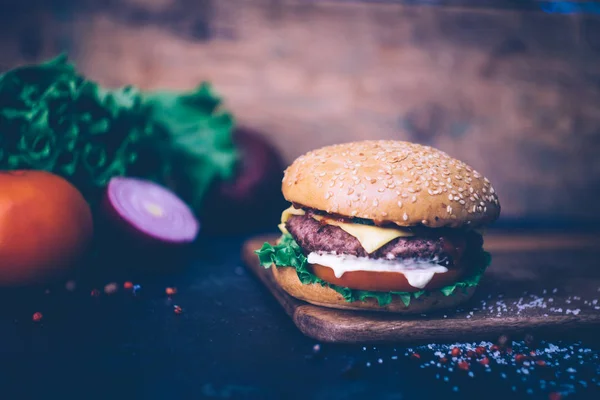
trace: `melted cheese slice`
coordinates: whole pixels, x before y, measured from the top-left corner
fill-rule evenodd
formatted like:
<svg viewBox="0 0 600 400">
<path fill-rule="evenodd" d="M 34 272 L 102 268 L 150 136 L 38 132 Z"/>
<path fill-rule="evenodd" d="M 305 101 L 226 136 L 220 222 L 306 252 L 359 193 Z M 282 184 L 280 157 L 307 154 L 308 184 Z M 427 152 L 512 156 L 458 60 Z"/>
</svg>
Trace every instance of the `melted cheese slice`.
<svg viewBox="0 0 600 400">
<path fill-rule="evenodd" d="M 391 241 L 399 237 L 406 237 L 415 236 L 411 231 L 398 228 L 386 228 L 369 225 L 349 223 L 339 221 L 322 217 L 324 216 L 313 215 L 313 218 L 319 221 L 325 219 L 326 224 L 337 226 L 358 240 L 367 253 L 372 253 Z"/>
<path fill-rule="evenodd" d="M 407 229 L 396 228 L 380 227 L 369 225 L 351 223 L 343 222 L 317 215 L 311 215 L 315 220 L 322 221 L 327 224 L 337 226 L 352 236 L 356 238 L 368 254 L 372 253 L 391 241 L 399 237 L 409 237 L 415 235 Z M 278 226 L 281 232 L 285 234 L 289 233 L 285 227 L 285 222 L 293 215 L 305 215 L 305 211 L 301 209 L 297 209 L 292 206 L 282 212 L 281 218 L 281 222 Z"/>
<path fill-rule="evenodd" d="M 286 221 L 293 215 L 295 215 L 300 216 L 305 215 L 305 211 L 301 209 L 297 209 L 292 206 L 290 206 L 290 207 L 282 212 L 281 218 L 281 222 L 278 226 L 278 227 L 283 234 L 289 234 L 285 226 Z"/>
</svg>

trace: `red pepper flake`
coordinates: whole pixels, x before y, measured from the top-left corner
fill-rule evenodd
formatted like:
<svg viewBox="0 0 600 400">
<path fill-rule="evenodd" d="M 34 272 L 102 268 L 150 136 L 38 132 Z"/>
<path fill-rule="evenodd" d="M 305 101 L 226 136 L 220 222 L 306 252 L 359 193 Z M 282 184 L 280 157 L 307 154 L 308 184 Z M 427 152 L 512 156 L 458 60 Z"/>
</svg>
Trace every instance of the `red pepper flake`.
<svg viewBox="0 0 600 400">
<path fill-rule="evenodd" d="M 468 358 L 474 358 L 476 354 L 474 351 L 470 350 L 468 350 L 466 355 L 467 355 Z"/>
<path fill-rule="evenodd" d="M 558 400 L 562 399 L 562 397 L 561 393 L 557 392 L 550 392 L 548 398 L 550 400 Z"/>
<path fill-rule="evenodd" d="M 40 322 L 43 318 L 43 314 L 40 312 L 35 312 L 32 317 L 32 320 L 35 322 Z"/>
<path fill-rule="evenodd" d="M 507 347 L 506 349 L 506 353 L 508 354 L 512 354 L 513 350 L 512 347 Z"/>
<path fill-rule="evenodd" d="M 469 365 L 466 361 L 462 361 L 457 364 L 457 366 L 458 368 L 465 371 L 469 370 Z"/>
<path fill-rule="evenodd" d="M 461 350 L 459 348 L 455 347 L 454 346 L 451 350 L 451 354 L 453 357 L 457 357 L 461 355 Z"/>
<path fill-rule="evenodd" d="M 490 351 L 493 352 L 499 351 L 499 347 L 497 345 L 493 345 L 490 347 Z"/>
<path fill-rule="evenodd" d="M 543 360 L 537 360 L 536 363 L 538 366 L 542 366 L 542 367 L 546 366 L 546 362 Z"/>
<path fill-rule="evenodd" d="M 180 306 L 176 305 L 174 307 L 174 313 L 178 315 L 182 314 L 183 313 L 183 309 Z"/>
<path fill-rule="evenodd" d="M 536 352 L 534 351 L 530 351 L 530 355 L 532 356 L 536 356 Z"/>
<path fill-rule="evenodd" d="M 486 353 L 486 351 L 485 347 L 481 346 L 477 346 L 475 350 L 478 356 L 479 354 L 480 356 Z"/>
<path fill-rule="evenodd" d="M 99 297 L 100 295 L 100 294 L 99 290 L 95 289 L 93 289 L 90 293 L 91 296 L 94 297 Z"/>
<path fill-rule="evenodd" d="M 489 359 L 486 357 L 485 357 L 478 361 L 482 365 L 489 365 Z"/>
<path fill-rule="evenodd" d="M 446 357 L 442 357 L 441 359 L 440 357 L 440 363 L 445 364 L 449 361 L 448 360 Z"/>
<path fill-rule="evenodd" d="M 165 289 L 165 293 L 169 296 L 171 296 L 177 293 L 177 289 L 172 287 L 168 287 Z"/>
<path fill-rule="evenodd" d="M 413 353 L 411 356 L 411 358 L 417 360 L 421 358 L 420 354 L 418 353 Z"/>
<path fill-rule="evenodd" d="M 517 363 L 521 363 L 525 361 L 527 357 L 526 355 L 522 354 L 518 354 L 515 356 L 515 360 Z"/>
<path fill-rule="evenodd" d="M 127 290 L 131 290 L 133 287 L 133 283 L 129 281 L 126 281 L 125 283 L 124 281 L 123 288 Z"/>
</svg>

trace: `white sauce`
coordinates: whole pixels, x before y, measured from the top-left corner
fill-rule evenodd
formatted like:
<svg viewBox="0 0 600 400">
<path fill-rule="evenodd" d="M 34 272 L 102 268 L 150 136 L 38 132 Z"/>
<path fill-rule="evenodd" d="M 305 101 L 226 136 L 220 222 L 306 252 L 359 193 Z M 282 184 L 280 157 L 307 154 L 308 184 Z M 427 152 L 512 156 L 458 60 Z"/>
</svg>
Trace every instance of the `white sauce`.
<svg viewBox="0 0 600 400">
<path fill-rule="evenodd" d="M 401 261 L 384 259 L 372 259 L 364 257 L 358 257 L 349 255 L 323 254 L 313 252 L 308 255 L 307 260 L 309 264 L 318 264 L 332 269 L 336 278 L 342 277 L 345 272 L 359 271 L 390 272 L 400 273 L 404 274 L 409 284 L 415 288 L 423 289 L 431 280 L 435 273 L 444 273 L 448 271 L 446 267 L 436 264 L 435 261 L 412 259 L 405 259 Z"/>
</svg>

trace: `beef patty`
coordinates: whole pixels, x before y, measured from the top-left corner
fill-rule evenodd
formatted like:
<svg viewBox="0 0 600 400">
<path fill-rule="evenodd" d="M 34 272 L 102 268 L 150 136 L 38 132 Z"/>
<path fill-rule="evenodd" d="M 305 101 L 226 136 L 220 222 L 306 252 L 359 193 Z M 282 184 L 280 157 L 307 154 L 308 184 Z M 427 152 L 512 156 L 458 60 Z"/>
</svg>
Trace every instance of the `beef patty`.
<svg viewBox="0 0 600 400">
<path fill-rule="evenodd" d="M 428 229 L 418 236 L 396 238 L 369 255 L 357 239 L 337 226 L 324 224 L 311 217 L 311 213 L 309 211 L 305 216 L 291 216 L 286 223 L 286 228 L 306 254 L 313 252 L 335 252 L 339 254 L 347 254 L 360 257 L 379 258 L 404 258 L 437 259 L 440 264 L 450 266 L 459 261 L 465 256 L 480 253 L 484 241 L 478 232 L 454 229 L 450 230 L 442 230 Z"/>
</svg>

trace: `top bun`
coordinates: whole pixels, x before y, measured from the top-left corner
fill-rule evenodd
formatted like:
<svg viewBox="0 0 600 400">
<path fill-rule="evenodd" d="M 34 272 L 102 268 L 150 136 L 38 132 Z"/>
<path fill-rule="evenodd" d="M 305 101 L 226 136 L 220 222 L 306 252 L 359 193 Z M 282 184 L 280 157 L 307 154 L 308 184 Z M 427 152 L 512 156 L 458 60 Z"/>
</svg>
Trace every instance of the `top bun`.
<svg viewBox="0 0 600 400">
<path fill-rule="evenodd" d="M 455 159 L 443 152 L 432 147 L 401 141 L 382 140 L 353 142 L 329 146 L 311 151 L 295 160 L 285 171 L 282 186 L 283 195 L 288 201 L 298 205 L 350 217 L 356 217 L 404 226 L 451 227 L 480 227 L 497 219 L 500 213 L 500 205 L 496 194 L 488 179 L 463 162 Z"/>
</svg>

